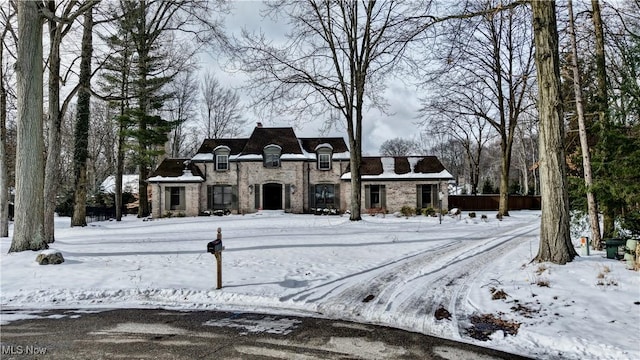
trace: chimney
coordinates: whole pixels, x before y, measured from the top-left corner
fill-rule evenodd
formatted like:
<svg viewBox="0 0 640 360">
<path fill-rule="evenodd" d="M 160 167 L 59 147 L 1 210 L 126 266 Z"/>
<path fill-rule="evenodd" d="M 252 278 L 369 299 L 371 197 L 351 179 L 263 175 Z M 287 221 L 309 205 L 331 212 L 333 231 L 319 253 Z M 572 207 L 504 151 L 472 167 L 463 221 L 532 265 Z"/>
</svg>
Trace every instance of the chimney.
<svg viewBox="0 0 640 360">
<path fill-rule="evenodd" d="M 262 128 L 263 127 L 262 122 L 257 122 L 256 126 L 259 128 Z"/>
</svg>

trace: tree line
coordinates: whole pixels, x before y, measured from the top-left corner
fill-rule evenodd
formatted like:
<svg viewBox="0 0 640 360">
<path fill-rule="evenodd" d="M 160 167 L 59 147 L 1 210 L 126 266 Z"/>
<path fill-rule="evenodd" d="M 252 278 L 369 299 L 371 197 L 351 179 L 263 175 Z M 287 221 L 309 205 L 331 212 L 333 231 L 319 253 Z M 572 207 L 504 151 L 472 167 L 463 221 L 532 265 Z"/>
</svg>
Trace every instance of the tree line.
<svg viewBox="0 0 640 360">
<path fill-rule="evenodd" d="M 196 54 L 212 50 L 248 76 L 247 106 L 280 116 L 325 119 L 327 127 L 345 128 L 351 156 L 352 188 L 359 189 L 363 130 L 368 109 L 388 110 L 382 93 L 391 78 L 404 77 L 424 95 L 419 119 L 410 119 L 421 134 L 419 144 L 386 144 L 390 155 L 425 150 L 440 157 L 447 167 L 470 184 L 470 193 L 477 193 L 480 182 L 492 170 L 499 185 L 500 215 L 507 216 L 510 181 L 516 171 L 526 191 L 540 189 L 543 206 L 539 260 L 565 263 L 575 256 L 568 233 L 569 209 L 585 209 L 592 219 L 592 237 L 600 244 L 599 214 L 604 216 L 602 238 L 614 235 L 616 219 L 629 221 L 638 211 L 638 124 L 640 93 L 638 86 L 640 6 L 637 1 L 611 5 L 597 1 L 557 7 L 555 2 L 482 0 L 444 6 L 436 1 L 266 1 L 264 15 L 287 20 L 290 29 L 284 41 L 274 41 L 268 34 L 246 30 L 237 36 L 226 35 L 221 22 L 232 9 L 225 1 L 11 1 L 0 9 L 3 21 L 1 62 L 2 166 L 0 173 L 1 203 L 6 204 L 10 185 L 15 185 L 16 217 L 11 251 L 42 249 L 54 241 L 53 218 L 58 194 L 72 189 L 74 202 L 72 226 L 85 226 L 83 210 L 88 194 L 107 173 L 116 175 L 116 210 L 121 211 L 122 173 L 134 171 L 139 175 L 139 217 L 149 216 L 146 179 L 161 155 L 186 156 L 193 153 L 202 133 L 211 138 L 240 135 L 244 122 L 238 94 L 222 85 L 210 74 L 198 82 Z M 352 191 L 350 220 L 360 220 L 361 193 Z M 48 29 L 47 56 L 43 53 L 42 30 Z M 498 165 L 488 170 L 486 157 L 493 154 Z M 201 128 L 196 130 L 187 121 L 199 116 Z M 200 87 L 202 96 L 198 101 L 192 96 Z M 43 99 L 49 102 L 45 113 Z"/>
</svg>

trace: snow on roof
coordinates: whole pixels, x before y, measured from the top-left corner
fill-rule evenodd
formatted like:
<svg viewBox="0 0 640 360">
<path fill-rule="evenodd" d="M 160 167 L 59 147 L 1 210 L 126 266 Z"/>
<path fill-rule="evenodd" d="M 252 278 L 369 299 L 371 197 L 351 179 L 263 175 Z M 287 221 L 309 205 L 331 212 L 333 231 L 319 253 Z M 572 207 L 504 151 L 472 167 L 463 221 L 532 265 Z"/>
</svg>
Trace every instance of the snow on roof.
<svg viewBox="0 0 640 360">
<path fill-rule="evenodd" d="M 282 160 L 316 160 L 316 153 L 307 153 L 306 151 L 301 154 L 282 154 L 281 157 Z M 264 157 L 260 154 L 242 154 L 238 155 L 229 155 L 229 161 L 248 160 L 252 160 L 261 161 Z M 197 162 L 205 162 L 214 160 L 213 154 L 209 153 L 198 153 L 190 160 Z M 332 160 L 349 160 L 350 156 L 349 152 L 344 152 L 340 153 L 333 153 Z"/>
<path fill-rule="evenodd" d="M 193 175 L 190 170 L 185 170 L 181 176 L 175 177 L 155 176 L 148 179 L 148 182 L 202 182 L 205 180 L 201 176 Z"/>
<path fill-rule="evenodd" d="M 322 143 L 318 145 L 317 145 L 314 150 L 316 151 L 321 148 L 328 148 L 332 150 L 333 150 L 333 146 L 331 144 L 327 143 Z"/>
<path fill-rule="evenodd" d="M 392 157 L 383 157 L 379 160 L 381 160 L 383 170 L 383 174 L 395 174 L 395 159 Z"/>
<path fill-rule="evenodd" d="M 130 174 L 126 175 L 123 175 L 122 182 L 122 188 L 123 192 L 129 192 L 134 194 L 138 194 L 139 176 L 136 174 Z M 115 175 L 110 175 L 104 180 L 100 186 L 101 191 L 104 193 L 115 193 Z"/>
<path fill-rule="evenodd" d="M 223 145 L 220 145 L 216 146 L 213 150 L 213 152 L 215 152 L 219 150 L 223 150 L 222 149 L 230 151 L 231 150 L 229 146 Z"/>
<path fill-rule="evenodd" d="M 446 170 L 436 173 L 419 173 L 411 172 L 404 174 L 397 174 L 392 171 L 390 172 L 384 172 L 378 175 L 362 175 L 360 179 L 365 180 L 422 180 L 449 179 L 453 178 L 451 174 Z M 351 180 L 351 172 L 348 172 L 342 175 L 341 180 Z"/>
</svg>

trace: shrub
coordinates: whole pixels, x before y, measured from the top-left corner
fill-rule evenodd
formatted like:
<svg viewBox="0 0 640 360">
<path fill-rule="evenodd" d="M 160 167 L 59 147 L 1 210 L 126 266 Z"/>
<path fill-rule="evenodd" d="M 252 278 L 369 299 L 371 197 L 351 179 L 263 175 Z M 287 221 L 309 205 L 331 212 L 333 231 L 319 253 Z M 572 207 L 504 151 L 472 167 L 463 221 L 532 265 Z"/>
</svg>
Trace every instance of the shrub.
<svg viewBox="0 0 640 360">
<path fill-rule="evenodd" d="M 426 208 L 422 209 L 422 214 L 425 216 L 435 216 L 436 214 L 436 210 L 431 207 Z"/>
<path fill-rule="evenodd" d="M 470 212 L 469 215 L 470 218 L 474 218 L 476 217 L 476 213 L 474 212 Z"/>
<path fill-rule="evenodd" d="M 400 211 L 403 216 L 407 217 L 414 216 L 415 214 L 415 210 L 413 207 L 409 206 L 403 206 Z"/>
</svg>

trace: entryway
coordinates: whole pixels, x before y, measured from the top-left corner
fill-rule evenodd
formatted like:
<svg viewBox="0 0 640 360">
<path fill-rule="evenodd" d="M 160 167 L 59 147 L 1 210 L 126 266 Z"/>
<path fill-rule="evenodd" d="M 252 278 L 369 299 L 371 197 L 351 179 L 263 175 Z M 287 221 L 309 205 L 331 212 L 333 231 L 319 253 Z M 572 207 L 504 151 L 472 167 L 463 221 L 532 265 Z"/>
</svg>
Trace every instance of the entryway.
<svg viewBox="0 0 640 360">
<path fill-rule="evenodd" d="M 268 183 L 263 185 L 263 209 L 268 210 L 282 210 L 283 208 L 282 202 L 283 186 L 282 184 L 274 183 Z"/>
</svg>

